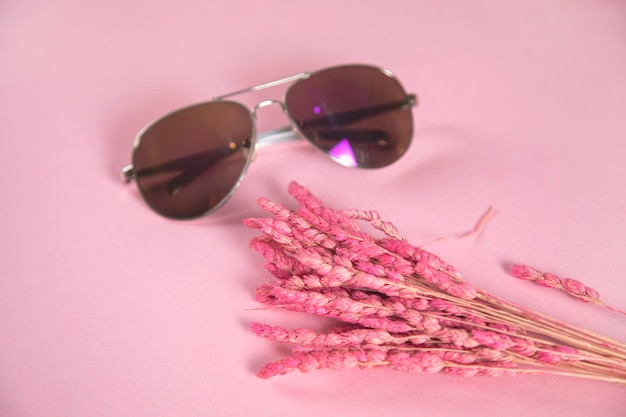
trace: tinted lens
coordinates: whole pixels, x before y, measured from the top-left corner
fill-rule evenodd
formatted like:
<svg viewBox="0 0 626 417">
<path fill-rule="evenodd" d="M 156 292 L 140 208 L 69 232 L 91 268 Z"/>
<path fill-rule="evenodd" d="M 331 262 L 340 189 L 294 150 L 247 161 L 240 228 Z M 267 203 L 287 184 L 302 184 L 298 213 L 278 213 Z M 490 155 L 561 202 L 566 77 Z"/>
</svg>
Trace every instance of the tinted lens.
<svg viewBox="0 0 626 417">
<path fill-rule="evenodd" d="M 411 141 L 413 126 L 411 109 L 412 105 L 412 98 L 408 96 L 399 82 L 389 73 L 379 68 L 361 65 L 351 65 L 332 68 L 313 73 L 310 77 L 295 83 L 287 93 L 285 103 L 292 120 L 306 138 L 342 165 L 369 168 L 378 168 L 392 163 L 405 153 Z"/>
<path fill-rule="evenodd" d="M 210 102 L 189 107 L 170 114 L 147 127 L 137 139 L 133 155 L 133 164 L 139 189 L 147 203 L 158 213 L 167 217 L 181 219 L 199 216 L 219 206 L 236 188 L 247 166 L 254 128 L 251 114 L 248 109 L 238 103 L 228 102 Z"/>
</svg>

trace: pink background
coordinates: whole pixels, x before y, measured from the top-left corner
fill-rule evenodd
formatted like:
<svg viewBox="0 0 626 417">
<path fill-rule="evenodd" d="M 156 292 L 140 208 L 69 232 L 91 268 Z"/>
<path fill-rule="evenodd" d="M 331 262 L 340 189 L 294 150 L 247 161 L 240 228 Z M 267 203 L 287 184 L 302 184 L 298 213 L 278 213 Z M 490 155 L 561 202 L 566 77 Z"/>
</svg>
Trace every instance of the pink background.
<svg viewBox="0 0 626 417">
<path fill-rule="evenodd" d="M 515 416 L 626 416 L 626 388 L 614 385 L 559 377 L 461 378 L 439 375 L 412 375 L 386 370 L 321 371 L 260 381 L 254 373 L 262 363 L 282 357 L 283 348 L 256 337 L 247 329 L 251 321 L 296 326 L 317 321 L 279 311 L 255 311 L 254 288 L 269 279 L 260 257 L 247 248 L 253 233 L 240 224 L 244 217 L 263 215 L 254 202 L 260 195 L 291 204 L 285 188 L 292 178 L 306 185 L 333 207 L 377 209 L 415 244 L 469 230 L 490 204 L 498 210 L 480 237 L 437 243 L 427 247 L 461 270 L 467 280 L 496 294 L 625 341 L 626 318 L 509 277 L 502 264 L 521 261 L 560 275 L 577 278 L 600 291 L 607 303 L 626 309 L 626 2 L 618 0 L 333 1 L 299 2 L 294 0 L 162 1 L 3 0 L 0 4 L 0 234 L 0 416 L 276 416 L 280 415 Z M 134 134 L 147 122 L 171 110 L 241 88 L 300 72 L 355 61 L 392 68 L 409 91 L 419 93 L 414 142 L 408 154 L 393 166 L 377 171 L 350 170 L 335 164 L 304 143 L 262 149 L 237 194 L 216 215 L 190 222 L 165 221 L 142 203 L 135 186 L 119 183 L 119 168 L 128 163 Z M 259 130 L 282 126 L 287 120 L 276 107 L 259 111 Z M 273 99 L 274 90 L 260 96 Z"/>
</svg>

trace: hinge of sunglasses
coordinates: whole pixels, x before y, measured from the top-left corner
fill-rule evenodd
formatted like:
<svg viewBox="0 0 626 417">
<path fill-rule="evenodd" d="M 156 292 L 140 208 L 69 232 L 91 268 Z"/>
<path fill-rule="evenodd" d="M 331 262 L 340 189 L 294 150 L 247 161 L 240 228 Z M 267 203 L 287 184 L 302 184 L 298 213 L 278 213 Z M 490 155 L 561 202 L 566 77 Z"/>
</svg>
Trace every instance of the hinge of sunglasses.
<svg viewBox="0 0 626 417">
<path fill-rule="evenodd" d="M 407 100 L 410 107 L 414 107 L 418 105 L 419 104 L 417 95 L 413 93 L 411 93 L 407 95 Z"/>
<path fill-rule="evenodd" d="M 136 177 L 136 173 L 133 165 L 129 165 L 122 168 L 121 173 L 121 178 L 124 183 L 128 183 L 132 182 L 135 178 Z"/>
</svg>

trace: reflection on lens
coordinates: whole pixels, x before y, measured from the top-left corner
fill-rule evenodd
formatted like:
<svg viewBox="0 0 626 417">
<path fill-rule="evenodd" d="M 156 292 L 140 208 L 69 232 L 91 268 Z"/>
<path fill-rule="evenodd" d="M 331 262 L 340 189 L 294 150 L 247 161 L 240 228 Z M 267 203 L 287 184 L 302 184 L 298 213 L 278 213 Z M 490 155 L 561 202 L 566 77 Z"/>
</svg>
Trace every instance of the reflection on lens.
<svg viewBox="0 0 626 417">
<path fill-rule="evenodd" d="M 349 141 L 345 138 L 340 141 L 328 151 L 328 154 L 339 163 L 347 167 L 354 167 L 358 166 L 356 158 Z"/>
<path fill-rule="evenodd" d="M 309 78 L 297 82 L 288 90 L 285 102 L 289 115 L 302 134 L 312 143 L 342 165 L 369 168 L 379 168 L 394 162 L 404 154 L 410 145 L 413 131 L 412 110 L 412 99 L 408 96 L 399 82 L 393 76 L 381 69 L 363 65 L 348 65 L 324 70 L 311 74 Z"/>
<path fill-rule="evenodd" d="M 137 138 L 133 161 L 138 187 L 147 203 L 159 214 L 176 219 L 193 218 L 215 209 L 234 191 L 247 167 L 254 128 L 251 113 L 243 105 L 233 102 L 210 102 L 189 107 L 170 114 L 148 126 Z"/>
</svg>

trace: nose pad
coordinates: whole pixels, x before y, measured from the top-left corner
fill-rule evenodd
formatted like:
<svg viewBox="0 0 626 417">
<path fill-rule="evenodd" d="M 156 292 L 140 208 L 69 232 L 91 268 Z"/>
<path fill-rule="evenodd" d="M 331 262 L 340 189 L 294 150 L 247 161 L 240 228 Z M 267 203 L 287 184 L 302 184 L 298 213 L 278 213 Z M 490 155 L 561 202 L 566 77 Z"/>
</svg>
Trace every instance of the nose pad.
<svg viewBox="0 0 626 417">
<path fill-rule="evenodd" d="M 269 99 L 260 102 L 255 105 L 252 110 L 252 113 L 256 119 L 256 113 L 259 109 L 273 105 L 279 105 L 284 113 L 285 111 L 286 113 L 286 107 L 284 103 L 278 100 L 273 99 Z"/>
<path fill-rule="evenodd" d="M 250 161 L 253 162 L 256 160 L 257 156 L 257 150 L 256 145 L 254 148 L 248 147 L 246 151 L 246 159 L 251 151 L 252 153 L 252 155 Z"/>
<path fill-rule="evenodd" d="M 286 113 L 286 106 L 282 101 L 274 99 L 268 99 L 258 103 L 253 107 L 251 112 L 256 122 L 257 116 L 257 111 L 263 108 L 268 107 L 274 105 L 278 105 L 281 109 L 283 113 Z M 248 143 L 247 152 L 253 152 L 251 159 L 251 162 L 255 161 L 257 156 L 257 148 L 255 145 L 254 149 L 250 149 L 250 145 Z M 246 157 L 248 157 L 249 153 L 246 153 Z"/>
<path fill-rule="evenodd" d="M 251 151 L 252 153 L 251 161 L 254 161 L 256 158 L 256 145 L 253 149 L 251 141 L 249 139 L 244 141 L 240 144 L 245 159 L 248 159 Z M 231 149 L 235 150 L 237 148 L 237 144 L 233 142 L 231 146 Z"/>
</svg>

